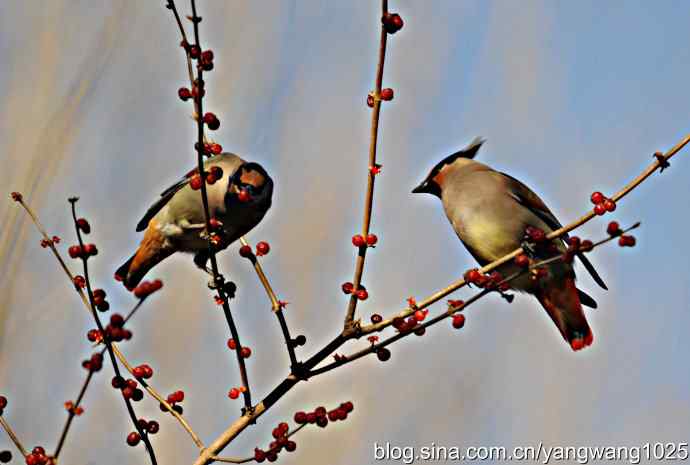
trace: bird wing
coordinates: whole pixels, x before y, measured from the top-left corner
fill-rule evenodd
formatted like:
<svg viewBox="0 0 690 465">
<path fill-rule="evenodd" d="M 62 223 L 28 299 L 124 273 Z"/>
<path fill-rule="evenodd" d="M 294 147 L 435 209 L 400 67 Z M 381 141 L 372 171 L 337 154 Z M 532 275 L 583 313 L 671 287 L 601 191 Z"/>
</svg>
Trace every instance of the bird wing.
<svg viewBox="0 0 690 465">
<path fill-rule="evenodd" d="M 555 216 L 535 193 L 520 181 L 505 173 L 500 173 L 505 179 L 511 196 L 522 205 L 527 208 L 554 230 L 563 227 Z M 608 288 L 591 263 L 583 253 L 579 252 L 577 256 L 597 284 L 604 289 L 608 290 Z M 561 239 L 567 240 L 569 236 L 566 233 Z"/>
<path fill-rule="evenodd" d="M 150 221 L 173 197 L 179 190 L 189 183 L 191 176 L 188 175 L 183 178 L 171 186 L 161 193 L 161 198 L 154 203 L 147 211 L 141 220 L 137 223 L 136 231 L 142 231 L 146 229 Z"/>
</svg>

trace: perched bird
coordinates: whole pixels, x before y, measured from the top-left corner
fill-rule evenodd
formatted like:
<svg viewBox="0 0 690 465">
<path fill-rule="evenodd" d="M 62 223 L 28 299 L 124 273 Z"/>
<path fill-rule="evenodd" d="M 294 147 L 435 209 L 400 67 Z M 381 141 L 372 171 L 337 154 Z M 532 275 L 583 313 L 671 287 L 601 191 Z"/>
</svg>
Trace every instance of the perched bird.
<svg viewBox="0 0 690 465">
<path fill-rule="evenodd" d="M 115 272 L 115 278 L 131 289 L 137 285 L 148 271 L 165 258 L 178 251 L 195 253 L 194 262 L 201 268 L 205 269 L 209 258 L 208 239 L 201 192 L 193 189 L 191 183 L 202 181 L 196 169 L 189 172 L 185 177 L 162 193 L 160 199 L 152 205 L 137 225 L 136 231 L 144 231 L 144 237 L 135 253 Z M 235 154 L 223 153 L 206 160 L 203 170 L 218 179 L 206 183 L 210 214 L 216 227 L 214 231 L 219 241 L 215 250 L 222 250 L 255 227 L 262 220 L 272 203 L 273 182 L 263 167 L 257 163 L 245 161 Z"/>
<path fill-rule="evenodd" d="M 411 192 L 416 193 L 428 193 L 439 197 L 442 201 L 445 212 L 457 235 L 467 249 L 482 266 L 498 259 L 522 246 L 526 247 L 525 232 L 528 227 L 539 228 L 547 234 L 561 227 L 560 223 L 540 198 L 524 184 L 509 175 L 494 170 L 488 166 L 473 160 L 484 140 L 476 139 L 468 147 L 447 157 L 435 165 L 421 184 Z M 514 289 L 529 293 L 537 298 L 574 351 L 592 344 L 593 335 L 582 309 L 582 304 L 595 309 L 597 305 L 594 299 L 575 287 L 575 274 L 571 263 L 557 261 L 546 266 L 546 275 L 539 279 L 534 279 L 526 273 L 509 284 Z M 535 248 L 530 259 L 530 264 L 563 253 L 566 249 L 563 240 L 554 240 L 555 250 L 541 247 Z M 601 288 L 608 289 L 591 264 L 581 252 L 576 255 Z M 505 277 L 521 269 L 512 260 L 496 269 Z"/>
</svg>

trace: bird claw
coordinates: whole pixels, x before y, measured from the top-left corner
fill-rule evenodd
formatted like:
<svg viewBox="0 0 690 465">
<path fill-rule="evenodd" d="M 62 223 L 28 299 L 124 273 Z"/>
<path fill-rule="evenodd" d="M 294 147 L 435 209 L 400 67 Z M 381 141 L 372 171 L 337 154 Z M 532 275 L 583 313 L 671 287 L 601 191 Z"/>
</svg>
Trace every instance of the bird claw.
<svg viewBox="0 0 690 465">
<path fill-rule="evenodd" d="M 533 242 L 527 240 L 523 240 L 521 243 L 521 247 L 526 255 L 527 255 L 531 258 L 536 258 L 536 244 Z"/>
<path fill-rule="evenodd" d="M 514 299 L 514 295 L 499 291 L 502 298 L 506 300 L 507 303 L 512 303 Z"/>
</svg>

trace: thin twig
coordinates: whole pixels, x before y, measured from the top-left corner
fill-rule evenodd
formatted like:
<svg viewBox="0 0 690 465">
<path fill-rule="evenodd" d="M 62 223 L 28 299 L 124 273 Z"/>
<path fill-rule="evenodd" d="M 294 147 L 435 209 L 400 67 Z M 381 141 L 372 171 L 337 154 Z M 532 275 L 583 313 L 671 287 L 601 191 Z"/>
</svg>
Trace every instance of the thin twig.
<svg viewBox="0 0 690 465">
<path fill-rule="evenodd" d="M 352 362 L 369 354 L 375 353 L 380 349 L 389 345 L 398 340 L 408 336 L 423 328 L 425 329 L 465 309 L 471 304 L 491 293 L 492 291 L 488 289 L 483 289 L 459 305 L 452 307 L 440 314 L 423 323 L 416 325 L 412 328 L 402 331 L 378 343 L 372 344 L 368 347 L 348 356 L 342 356 L 337 360 L 317 369 L 310 371 L 308 376 L 313 377 L 330 371 L 338 367 Z M 523 270 L 518 271 L 495 284 L 498 286 L 508 283 L 534 270 L 559 261 L 564 259 L 563 253 L 559 255 L 534 263 Z M 592 250 L 619 237 L 615 234 L 592 244 Z M 640 226 L 639 222 L 622 231 L 622 235 Z"/>
<path fill-rule="evenodd" d="M 6 432 L 11 440 L 15 445 L 21 454 L 25 457 L 29 454 L 18 438 L 16 434 L 1 414 L 0 416 L 0 424 Z"/>
<path fill-rule="evenodd" d="M 29 216 L 41 235 L 48 245 L 73 286 L 74 284 L 74 277 L 55 246 L 31 208 L 20 197 L 17 200 Z M 199 438 L 183 417 L 174 410 L 170 404 L 163 402 L 163 404 L 166 408 L 179 422 L 193 438 Z M 93 310 L 88 299 L 82 289 L 75 287 L 88 313 L 92 314 Z M 130 312 L 124 322 L 130 319 L 145 299 L 141 299 Z M 157 399 L 162 398 L 150 385 L 147 385 L 147 391 Z M 126 360 L 119 350 L 116 343 L 111 343 L 116 352 L 122 356 L 121 360 Z M 127 367 L 131 367 L 130 363 L 124 364 Z M 105 354 L 105 348 L 100 354 Z"/>
<path fill-rule="evenodd" d="M 68 433 L 73 420 L 76 414 L 76 409 L 79 407 L 95 371 L 89 369 L 86 377 L 75 402 L 73 407 L 68 410 L 68 417 L 62 431 L 54 453 L 53 458 L 57 460 L 65 442 Z"/>
<path fill-rule="evenodd" d="M 252 410 L 251 393 L 245 362 L 241 352 L 242 347 L 239 335 L 230 310 L 228 297 L 224 288 L 224 278 L 220 275 L 214 247 L 211 242 L 209 234 L 208 248 L 214 285 L 222 301 L 222 305 L 225 317 L 232 336 L 236 343 L 235 352 L 243 386 L 247 389 L 243 390 L 244 408 L 246 414 Z M 206 230 L 211 232 L 210 222 L 211 218 L 209 207 L 206 184 L 204 175 L 203 157 L 204 147 L 203 96 L 204 92 L 198 92 L 198 99 L 196 99 L 198 107 L 197 130 L 197 157 L 198 171 L 202 177 L 201 194 L 205 218 Z M 199 18 L 197 13 L 195 0 L 191 0 L 192 16 L 195 44 L 201 50 L 199 35 Z M 203 69 L 198 64 L 197 69 L 197 81 L 203 87 Z"/>
<path fill-rule="evenodd" d="M 82 261 L 89 304 L 91 312 L 105 344 L 111 361 L 115 376 L 122 377 L 119 368 L 114 352 L 113 344 L 106 332 L 97 311 L 95 309 L 94 298 L 90 280 L 88 264 L 88 256 L 82 253 Z M 155 452 L 149 440 L 147 432 L 142 429 L 135 412 L 130 399 L 123 396 L 124 401 L 131 420 L 135 428 L 138 432 L 150 458 L 152 465 L 157 465 Z M 82 251 L 84 250 L 84 244 L 78 223 L 76 212 L 76 198 L 70 199 L 72 215 L 79 245 Z"/>
<path fill-rule="evenodd" d="M 376 166 L 377 147 L 379 120 L 381 108 L 381 92 L 385 60 L 387 38 L 388 34 L 382 24 L 381 28 L 378 61 L 375 84 L 375 88 L 372 95 L 373 99 L 373 106 L 371 122 L 368 171 L 368 178 L 362 227 L 362 237 L 366 238 L 369 233 L 372 213 L 374 188 L 376 173 L 372 168 Z M 359 289 L 362 279 L 366 254 L 368 247 L 364 245 L 359 248 L 355 269 L 353 283 L 355 290 Z M 352 328 L 358 300 L 354 291 L 349 301 L 344 324 L 347 331 Z M 382 18 L 388 13 L 388 0 L 382 0 L 381 4 Z"/>
<path fill-rule="evenodd" d="M 257 257 L 252 253 L 250 258 L 257 275 L 265 290 L 271 302 L 271 307 L 279 322 L 287 348 L 292 368 L 296 369 L 298 365 L 294 349 L 294 345 L 283 311 L 283 306 L 277 297 Z M 243 246 L 251 247 L 247 240 L 241 236 L 240 241 Z"/>
<path fill-rule="evenodd" d="M 253 456 L 243 458 L 229 457 L 216 456 L 212 456 L 211 460 L 224 463 L 231 463 L 238 464 L 247 463 L 255 460 L 255 457 Z M 298 426 L 291 431 L 286 435 L 288 439 L 289 438 L 296 434 L 302 429 L 307 426 L 307 423 L 303 423 Z"/>
</svg>

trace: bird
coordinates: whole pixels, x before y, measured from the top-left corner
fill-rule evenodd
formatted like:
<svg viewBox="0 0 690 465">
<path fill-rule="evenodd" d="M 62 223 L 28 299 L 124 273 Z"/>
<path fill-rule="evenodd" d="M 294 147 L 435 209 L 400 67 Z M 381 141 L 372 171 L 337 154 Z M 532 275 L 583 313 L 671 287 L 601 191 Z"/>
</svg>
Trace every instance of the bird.
<svg viewBox="0 0 690 465">
<path fill-rule="evenodd" d="M 567 235 L 552 241 L 557 249 L 531 248 L 525 240 L 525 232 L 528 227 L 540 229 L 547 234 L 563 226 L 539 197 L 527 186 L 515 178 L 474 160 L 484 140 L 476 137 L 467 147 L 448 156 L 436 164 L 412 193 L 426 193 L 438 197 L 442 202 L 446 215 L 459 239 L 479 264 L 483 266 L 504 256 L 521 247 L 533 250 L 527 254 L 530 264 L 564 253 L 566 248 Z M 532 279 L 528 274 L 524 274 L 510 283 L 512 289 L 534 295 L 544 308 L 566 342 L 576 351 L 593 344 L 593 335 L 581 305 L 597 308 L 597 301 L 576 287 L 574 269 L 572 263 L 560 260 L 545 266 L 546 274 L 542 279 Z M 578 251 L 577 256 L 599 287 L 608 288 L 593 266 L 582 253 Z M 502 276 L 508 276 L 522 269 L 513 260 L 496 268 Z"/>
<path fill-rule="evenodd" d="M 199 187 L 201 178 L 194 168 L 175 184 L 162 192 L 161 197 L 147 211 L 136 227 L 137 232 L 145 232 L 142 241 L 132 256 L 115 271 L 115 279 L 122 282 L 131 291 L 153 267 L 175 252 L 194 253 L 194 262 L 198 267 L 207 271 L 206 264 L 210 256 L 205 214 L 200 190 L 194 189 Z M 234 153 L 222 153 L 205 160 L 204 172 L 214 177 L 213 183 L 207 180 L 207 189 L 209 212 L 215 226 L 214 232 L 219 240 L 215 245 L 215 250 L 222 250 L 257 226 L 271 206 L 274 185 L 272 179 L 261 165 L 255 162 L 247 162 Z"/>
</svg>

